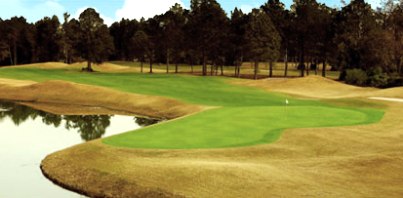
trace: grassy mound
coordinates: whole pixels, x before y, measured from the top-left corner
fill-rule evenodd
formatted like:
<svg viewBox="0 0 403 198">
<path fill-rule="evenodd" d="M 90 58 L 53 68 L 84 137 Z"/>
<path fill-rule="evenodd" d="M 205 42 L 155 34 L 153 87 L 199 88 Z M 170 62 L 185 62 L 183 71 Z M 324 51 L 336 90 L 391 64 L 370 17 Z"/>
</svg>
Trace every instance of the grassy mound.
<svg viewBox="0 0 403 198">
<path fill-rule="evenodd" d="M 304 78 L 286 79 L 266 79 L 255 81 L 246 81 L 240 80 L 234 83 L 253 87 L 257 87 L 272 91 L 295 95 L 304 96 L 312 98 L 326 98 L 330 99 L 337 98 L 341 98 L 364 97 L 373 94 L 378 90 L 374 88 L 365 88 L 349 85 L 339 82 L 325 78 L 317 76 L 309 76 Z"/>
</svg>

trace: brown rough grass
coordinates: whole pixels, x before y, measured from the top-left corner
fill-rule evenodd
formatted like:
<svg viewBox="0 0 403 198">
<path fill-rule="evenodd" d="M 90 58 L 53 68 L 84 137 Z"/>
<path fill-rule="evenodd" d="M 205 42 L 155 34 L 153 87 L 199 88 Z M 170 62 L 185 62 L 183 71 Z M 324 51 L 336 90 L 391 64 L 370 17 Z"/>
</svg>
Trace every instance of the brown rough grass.
<svg viewBox="0 0 403 198">
<path fill-rule="evenodd" d="M 51 179 L 70 189 L 84 193 L 92 197 L 302 197 L 403 197 L 403 126 L 403 103 L 382 102 L 387 106 L 385 115 L 382 121 L 375 124 L 359 126 L 306 129 L 289 129 L 282 136 L 280 140 L 272 144 L 238 148 L 182 150 L 151 150 L 118 148 L 102 144 L 100 140 L 78 145 L 50 155 L 41 164 L 42 171 Z M 57 81 L 18 87 L 5 86 L 6 90 L 25 94 L 12 94 L 14 99 L 21 97 L 37 101 L 57 102 L 62 101 L 73 104 L 88 104 L 88 99 L 93 104 L 120 109 L 134 109 L 131 103 L 119 100 L 108 95 L 124 96 L 111 90 Z M 237 81 L 239 83 L 304 97 L 331 98 L 378 96 L 393 97 L 402 96 L 402 88 L 383 90 L 353 87 L 315 77 L 303 78 L 305 79 L 283 80 Z M 50 93 L 48 89 L 56 87 L 65 86 L 69 94 L 57 92 Z M 180 105 L 188 111 L 178 111 L 184 114 L 197 110 L 199 108 Z M 99 97 L 87 96 L 89 89 L 96 89 Z M 138 108 L 151 108 L 147 102 L 138 104 Z M 0 86 L 0 98 L 4 96 L 4 87 Z M 165 100 L 156 98 L 153 105 Z M 145 97 L 136 95 L 133 100 Z M 169 110 L 160 112 L 156 110 L 155 115 Z M 332 92 L 326 89 L 337 89 Z"/>
<path fill-rule="evenodd" d="M 37 83 L 26 81 L 8 80 L 2 79 L 0 86 L 0 99 L 21 101 L 22 102 L 31 102 L 38 103 L 33 106 L 39 108 L 42 103 L 62 104 L 56 108 L 54 104 L 45 108 L 52 112 L 63 111 L 63 105 L 74 105 L 87 106 L 87 108 L 82 110 L 72 109 L 73 113 L 85 112 L 90 107 L 103 107 L 103 109 L 110 109 L 122 112 L 126 112 L 133 114 L 158 118 L 166 118 L 170 119 L 179 117 L 205 109 L 199 106 L 186 104 L 174 100 L 156 96 L 151 96 L 135 94 L 131 94 L 117 91 L 111 89 L 56 80 Z"/>
<path fill-rule="evenodd" d="M 274 79 L 266 79 L 254 81 L 244 80 L 238 80 L 233 82 L 236 84 L 262 88 L 269 91 L 279 92 L 288 94 L 301 96 L 313 98 L 332 99 L 341 98 L 364 97 L 373 95 L 377 90 L 373 88 L 365 88 L 348 85 L 332 80 L 325 78 L 317 76 L 307 76 L 309 77 L 302 78 L 286 79 L 282 78 Z"/>
<path fill-rule="evenodd" d="M 167 192 L 171 195 L 190 197 L 335 197 L 403 197 L 403 189 L 401 185 L 403 181 L 403 143 L 403 128 L 401 115 L 403 104 L 393 104 L 394 108 L 389 108 L 384 118 L 380 123 L 363 126 L 311 129 L 297 129 L 287 130 L 279 141 L 273 144 L 241 148 L 206 150 L 141 150 L 117 148 L 102 144 L 99 140 L 85 144 L 79 145 L 48 156 L 42 163 L 42 168 L 53 180 L 60 181 L 72 188 L 87 192 L 92 196 L 101 194 L 107 197 L 133 197 L 137 193 L 146 191 Z M 165 198 L 165 193 L 160 195 Z"/>
</svg>

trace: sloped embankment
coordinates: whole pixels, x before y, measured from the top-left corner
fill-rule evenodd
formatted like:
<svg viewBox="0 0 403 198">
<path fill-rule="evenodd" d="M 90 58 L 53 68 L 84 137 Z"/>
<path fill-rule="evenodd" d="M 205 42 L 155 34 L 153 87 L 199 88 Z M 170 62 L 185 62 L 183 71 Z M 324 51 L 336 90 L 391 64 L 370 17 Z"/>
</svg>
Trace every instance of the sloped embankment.
<svg viewBox="0 0 403 198">
<path fill-rule="evenodd" d="M 158 118 L 164 118 L 171 119 L 197 112 L 203 109 L 202 107 L 183 103 L 175 100 L 157 96 L 151 96 L 136 94 L 131 94 L 100 87 L 55 80 L 38 83 L 31 81 L 24 81 L 0 79 L 0 99 L 7 100 L 11 100 L 23 102 L 33 102 L 33 107 L 47 107 L 40 103 L 51 103 L 52 105 L 47 110 L 51 111 L 56 108 L 56 114 L 63 106 L 68 110 L 73 105 L 78 105 L 90 107 L 101 107 L 111 110 Z M 90 108 L 83 108 L 87 112 Z M 57 109 L 55 104 L 60 104 Z"/>
<path fill-rule="evenodd" d="M 329 99 L 346 98 L 359 97 L 372 96 L 379 90 L 374 88 L 365 88 L 349 85 L 329 79 L 317 76 L 309 76 L 304 78 L 286 79 L 266 79 L 254 81 L 238 80 L 234 82 L 236 84 L 249 86 L 253 87 L 262 88 L 266 90 L 307 97 L 314 98 Z"/>
</svg>

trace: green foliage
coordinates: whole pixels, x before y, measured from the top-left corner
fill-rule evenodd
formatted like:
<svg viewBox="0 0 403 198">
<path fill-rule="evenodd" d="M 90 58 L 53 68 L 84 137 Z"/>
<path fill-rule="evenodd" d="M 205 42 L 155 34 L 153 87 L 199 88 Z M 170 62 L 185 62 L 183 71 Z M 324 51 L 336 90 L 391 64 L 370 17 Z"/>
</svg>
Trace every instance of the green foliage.
<svg viewBox="0 0 403 198">
<path fill-rule="evenodd" d="M 270 17 L 260 10 L 256 9 L 252 11 L 248 25 L 245 37 L 248 46 L 249 56 L 255 61 L 276 61 L 279 56 L 279 52 L 281 40 L 281 38 L 279 34 L 271 20 Z"/>
<path fill-rule="evenodd" d="M 382 68 L 378 67 L 374 67 L 376 68 L 372 68 L 367 72 L 363 71 L 365 70 L 357 69 L 350 69 L 346 70 L 346 80 L 345 78 L 346 83 L 355 85 L 364 86 L 382 87 L 386 87 L 394 83 L 387 73 L 383 72 Z M 397 79 L 399 78 L 395 78 L 395 80 Z"/>
<path fill-rule="evenodd" d="M 280 54 L 279 52 L 281 43 L 281 38 L 273 23 L 268 15 L 261 10 L 254 9 L 250 15 L 246 33 L 245 36 L 246 45 L 248 50 L 248 56 L 253 60 L 255 64 L 254 73 L 254 78 L 257 79 L 258 65 L 260 61 L 270 61 L 270 77 L 272 74 L 272 63 L 277 60 Z"/>
<path fill-rule="evenodd" d="M 191 11 L 189 17 L 189 21 L 187 26 L 188 30 L 187 31 L 190 38 L 190 44 L 188 47 L 195 49 L 198 55 L 201 59 L 203 64 L 203 75 L 207 75 L 207 64 L 208 58 L 213 61 L 217 59 L 224 54 L 225 48 L 225 44 L 227 40 L 227 33 L 229 26 L 229 21 L 224 11 L 216 0 L 191 0 Z"/>
<path fill-rule="evenodd" d="M 109 29 L 110 33 L 113 38 L 115 50 L 114 55 L 113 53 L 112 58 L 115 60 L 121 60 L 132 61 L 134 57 L 135 57 L 131 47 L 131 43 L 130 41 L 135 33 L 140 29 L 140 25 L 138 21 L 136 20 L 123 19 L 119 22 L 117 22 L 113 23 Z"/>
<path fill-rule="evenodd" d="M 80 14 L 79 19 L 81 32 L 83 33 L 82 42 L 83 42 L 82 51 L 84 58 L 88 61 L 88 65 L 87 70 L 91 71 L 92 70 L 91 66 L 91 62 L 101 63 L 108 58 L 108 56 L 112 53 L 113 49 L 113 42 L 112 38 L 109 33 L 108 27 L 103 23 L 103 20 L 97 12 L 93 8 L 89 8 Z"/>
<path fill-rule="evenodd" d="M 360 69 L 349 69 L 347 70 L 346 71 L 346 77 L 345 82 L 349 84 L 362 86 L 367 85 L 368 76 L 367 76 L 366 72 Z"/>
<path fill-rule="evenodd" d="M 388 74 L 384 73 L 382 69 L 383 68 L 377 67 L 375 68 L 370 70 L 368 73 L 369 79 L 368 77 L 369 84 L 370 86 L 377 87 L 385 87 L 387 86 L 389 82 L 389 78 Z"/>
<path fill-rule="evenodd" d="M 39 21 L 35 23 L 36 31 L 36 53 L 35 58 L 37 62 L 55 61 L 59 61 L 62 49 L 61 36 L 61 32 L 59 32 L 60 22 L 56 15 L 51 18 L 46 17 Z"/>
<path fill-rule="evenodd" d="M 337 31 L 335 39 L 335 42 L 339 43 L 338 50 L 337 49 L 338 62 L 342 67 L 343 70 L 355 68 L 364 70 L 368 72 L 368 76 L 373 79 L 369 81 L 369 85 L 383 86 L 382 85 L 385 81 L 384 76 L 378 75 L 370 74 L 372 68 L 380 67 L 387 68 L 389 67 L 391 58 L 389 51 L 391 51 L 390 47 L 392 42 L 390 41 L 389 36 L 384 29 L 381 22 L 384 17 L 382 14 L 376 13 L 372 10 L 370 5 L 361 0 L 355 0 L 342 9 L 337 15 L 336 19 L 337 25 Z M 346 72 L 342 72 L 343 76 Z M 341 75 L 341 79 L 345 78 Z"/>
<path fill-rule="evenodd" d="M 180 4 L 175 4 L 169 11 L 162 15 L 160 21 L 161 21 L 162 31 L 161 39 L 162 45 L 166 52 L 166 62 L 168 66 L 172 59 L 177 64 L 184 56 L 185 43 L 184 42 L 185 38 L 184 27 L 186 23 L 185 11 Z M 169 72 L 169 68 L 167 68 L 167 72 Z"/>
<path fill-rule="evenodd" d="M 150 40 L 148 35 L 143 31 L 140 30 L 135 33 L 131 40 L 131 51 L 135 57 L 136 57 L 142 62 L 146 60 L 144 59 L 148 59 L 150 64 L 150 71 L 152 74 L 152 66 L 154 55 L 154 43 Z M 141 68 L 141 72 L 143 72 L 143 68 Z"/>
<path fill-rule="evenodd" d="M 80 28 L 80 23 L 76 19 L 68 20 L 68 16 L 65 16 L 65 21 L 63 24 L 63 35 L 62 40 L 64 59 L 65 57 L 65 62 L 70 64 L 71 63 L 76 62 L 82 58 L 80 52 L 82 48 L 83 44 L 81 41 L 83 34 Z"/>
<path fill-rule="evenodd" d="M 8 55 L 7 61 L 8 65 L 16 65 L 20 63 L 29 63 L 34 57 L 33 53 L 35 48 L 35 31 L 36 33 L 35 27 L 31 24 L 27 23 L 26 19 L 23 17 L 12 17 L 12 18 L 4 21 L 0 24 L 1 28 L 0 29 L 2 38 L 0 38 L 0 43 L 3 43 L 3 58 L 5 58 L 5 55 Z M 4 52 L 7 50 L 9 52 Z"/>
</svg>

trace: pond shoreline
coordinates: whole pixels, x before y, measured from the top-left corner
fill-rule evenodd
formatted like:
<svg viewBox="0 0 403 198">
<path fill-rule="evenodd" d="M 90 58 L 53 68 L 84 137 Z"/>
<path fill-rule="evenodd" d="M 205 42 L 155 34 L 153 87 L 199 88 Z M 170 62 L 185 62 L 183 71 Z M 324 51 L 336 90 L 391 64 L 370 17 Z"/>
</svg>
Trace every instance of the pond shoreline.
<svg viewBox="0 0 403 198">
<path fill-rule="evenodd" d="M 1 79 L 0 84 L 0 100 L 15 102 L 39 110 L 60 115 L 88 115 L 92 114 L 105 115 L 115 114 L 135 116 L 145 118 L 150 118 L 160 120 L 170 120 L 192 114 L 206 109 L 206 107 L 186 104 L 175 100 L 157 96 L 147 96 L 143 95 L 126 93 L 104 88 L 62 81 L 49 81 L 41 83 L 35 83 L 31 81 L 26 81 Z M 99 192 L 92 192 L 85 188 L 75 187 L 63 181 L 59 178 L 53 176 L 53 172 L 51 168 L 43 166 L 49 156 L 53 156 L 54 154 L 49 154 L 40 164 L 40 168 L 43 175 L 49 180 L 55 184 L 67 190 L 91 197 L 117 197 L 104 195 Z M 179 197 L 156 188 L 140 193 L 140 197 L 147 195 L 155 195 L 158 197 Z M 63 87 L 63 92 L 57 89 Z"/>
<path fill-rule="evenodd" d="M 40 169 L 41 171 L 43 176 L 54 184 L 62 188 L 70 191 L 75 192 L 81 195 L 89 197 L 92 197 L 90 193 L 84 191 L 77 188 L 72 187 L 54 178 L 52 178 L 52 176 L 46 172 L 47 171 L 43 168 L 42 161 L 40 165 Z"/>
<path fill-rule="evenodd" d="M 184 198 L 185 196 L 173 193 L 157 187 L 147 187 L 138 185 L 136 182 L 124 180 L 124 179 L 112 174 L 89 168 L 78 165 L 81 162 L 75 163 L 69 163 L 59 159 L 64 156 L 66 151 L 74 153 L 77 158 L 81 158 L 83 153 L 93 152 L 82 148 L 83 146 L 88 148 L 91 150 L 98 147 L 101 150 L 110 146 L 104 145 L 99 139 L 71 147 L 51 154 L 42 160 L 40 167 L 43 175 L 49 180 L 55 184 L 67 190 L 71 191 L 93 198 L 128 198 L 126 197 L 135 198 L 151 197 L 160 198 Z M 97 158 L 103 158 L 98 156 L 97 156 Z"/>
</svg>

